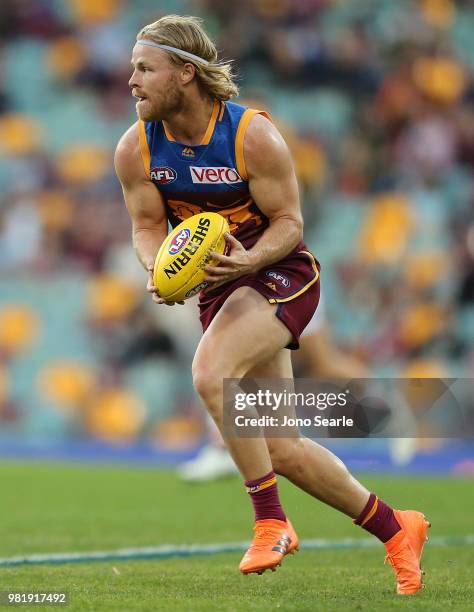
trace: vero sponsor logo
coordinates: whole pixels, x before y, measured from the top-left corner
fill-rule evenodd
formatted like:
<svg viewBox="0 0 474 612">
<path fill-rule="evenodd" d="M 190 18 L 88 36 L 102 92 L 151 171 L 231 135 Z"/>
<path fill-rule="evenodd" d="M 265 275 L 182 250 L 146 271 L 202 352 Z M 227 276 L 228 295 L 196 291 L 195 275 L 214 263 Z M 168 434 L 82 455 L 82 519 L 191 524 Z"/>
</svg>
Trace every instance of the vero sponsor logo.
<svg viewBox="0 0 474 612">
<path fill-rule="evenodd" d="M 238 173 L 234 168 L 224 167 L 201 167 L 191 166 L 190 169 L 193 184 L 232 184 L 242 182 L 242 179 Z"/>
</svg>

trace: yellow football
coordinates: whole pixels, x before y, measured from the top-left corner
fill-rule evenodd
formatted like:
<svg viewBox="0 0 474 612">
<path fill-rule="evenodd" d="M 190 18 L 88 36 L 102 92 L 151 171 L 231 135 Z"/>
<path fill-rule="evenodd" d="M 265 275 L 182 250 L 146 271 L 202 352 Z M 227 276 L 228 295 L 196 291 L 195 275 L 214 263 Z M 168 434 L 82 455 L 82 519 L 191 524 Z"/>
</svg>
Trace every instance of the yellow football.
<svg viewBox="0 0 474 612">
<path fill-rule="evenodd" d="M 162 244 L 155 260 L 153 276 L 154 284 L 157 288 L 160 296 L 167 301 L 180 301 L 190 298 L 206 287 L 208 283 L 204 279 L 206 275 L 204 269 L 206 265 L 215 263 L 210 256 L 212 250 L 223 254 L 226 244 L 224 234 L 229 231 L 229 226 L 225 217 L 213 212 L 194 215 L 181 223 L 170 233 Z"/>
</svg>

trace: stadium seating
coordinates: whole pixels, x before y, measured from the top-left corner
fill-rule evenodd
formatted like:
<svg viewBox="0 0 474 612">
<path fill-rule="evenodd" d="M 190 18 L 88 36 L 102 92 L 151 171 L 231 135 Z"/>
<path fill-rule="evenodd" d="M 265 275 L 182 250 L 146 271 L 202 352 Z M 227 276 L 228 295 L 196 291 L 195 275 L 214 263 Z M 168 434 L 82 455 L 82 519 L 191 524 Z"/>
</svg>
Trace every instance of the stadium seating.
<svg viewBox="0 0 474 612">
<path fill-rule="evenodd" d="M 145 0 L 134 2 L 81 0 L 65 3 L 37 0 L 29 11 L 12 13 L 12 28 L 3 28 L 2 61 L 5 71 L 0 87 L 0 390 L 0 430 L 7 435 L 51 436 L 59 440 L 79 435 L 124 441 L 153 437 L 166 419 L 192 418 L 195 402 L 188 368 L 199 330 L 194 302 L 178 313 L 163 312 L 151 304 L 141 305 L 146 276 L 131 264 L 130 227 L 112 165 L 113 149 L 120 135 L 134 119 L 133 101 L 128 93 L 130 47 L 139 27 L 165 12 L 201 12 L 224 57 L 235 57 L 244 99 L 267 106 L 289 141 L 302 189 L 307 241 L 322 262 L 322 284 L 333 333 L 348 351 L 363 355 L 376 375 L 407 373 L 414 358 L 434 360 L 449 375 L 465 374 L 474 338 L 474 310 L 470 272 L 474 261 L 472 208 L 474 148 L 474 116 L 471 110 L 474 60 L 474 10 L 469 3 L 442 2 L 396 3 L 386 0 L 376 3 L 246 3 L 244 7 L 206 1 L 166 0 L 154 11 Z M 135 342 L 129 331 L 145 311 L 154 323 L 159 347 L 128 362 L 125 349 Z M 164 333 L 174 325 L 177 329 L 172 343 Z M 394 351 L 385 354 L 380 338 L 386 339 Z M 93 406 L 87 398 L 92 389 L 97 401 Z M 397 312 L 397 324 L 385 314 Z M 198 435 L 191 425 L 188 436 Z M 442 39 L 439 53 L 432 51 Z"/>
</svg>

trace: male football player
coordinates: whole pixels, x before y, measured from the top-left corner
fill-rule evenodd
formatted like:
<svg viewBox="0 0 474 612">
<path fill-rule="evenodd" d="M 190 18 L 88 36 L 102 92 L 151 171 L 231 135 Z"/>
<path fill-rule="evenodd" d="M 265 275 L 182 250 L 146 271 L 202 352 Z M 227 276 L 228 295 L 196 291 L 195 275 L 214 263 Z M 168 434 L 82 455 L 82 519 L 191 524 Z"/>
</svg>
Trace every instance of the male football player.
<svg viewBox="0 0 474 612">
<path fill-rule="evenodd" d="M 295 175 L 289 152 L 279 132 L 264 113 L 228 101 L 238 93 L 229 64 L 218 62 L 216 48 L 195 17 L 166 16 L 140 30 L 132 55 L 133 72 L 129 84 L 135 98 L 138 120 L 124 135 L 116 148 L 116 169 L 132 221 L 134 248 L 149 276 L 147 287 L 156 303 L 165 303 L 151 280 L 155 256 L 167 234 L 168 220 L 172 226 L 203 210 L 222 213 L 229 221 L 228 255 L 215 255 L 220 265 L 207 267 L 207 279 L 212 286 L 200 295 L 199 306 L 203 332 L 192 366 L 194 386 L 224 437 L 227 446 L 243 477 L 255 511 L 255 535 L 239 566 L 245 574 L 277 568 L 285 555 L 299 548 L 297 536 L 279 500 L 276 474 L 281 474 L 314 497 L 344 513 L 383 542 L 397 577 L 397 591 L 401 594 L 415 593 L 421 586 L 420 560 L 428 523 L 420 512 L 394 510 L 358 482 L 335 455 L 312 441 L 299 436 L 273 439 L 227 436 L 223 430 L 223 378 L 292 378 L 290 349 L 296 349 L 301 332 L 312 317 L 319 298 L 319 265 L 302 240 L 303 225 Z"/>
</svg>

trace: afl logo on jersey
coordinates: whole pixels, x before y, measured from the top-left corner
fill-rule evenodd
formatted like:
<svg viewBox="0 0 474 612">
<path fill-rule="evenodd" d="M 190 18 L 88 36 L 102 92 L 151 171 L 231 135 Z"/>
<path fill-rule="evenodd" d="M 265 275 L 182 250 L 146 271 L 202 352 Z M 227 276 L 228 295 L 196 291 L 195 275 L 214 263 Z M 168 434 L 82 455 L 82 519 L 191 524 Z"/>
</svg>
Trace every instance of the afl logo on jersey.
<svg viewBox="0 0 474 612">
<path fill-rule="evenodd" d="M 289 279 L 284 275 L 280 273 L 273 271 L 267 271 L 265 275 L 273 279 L 282 285 L 284 286 L 282 287 L 288 288 L 291 284 Z"/>
<path fill-rule="evenodd" d="M 173 168 L 167 167 L 156 167 L 151 169 L 150 174 L 151 180 L 156 182 L 159 184 L 167 184 L 172 182 L 176 180 L 177 176 L 177 172 Z"/>
<path fill-rule="evenodd" d="M 191 233 L 188 228 L 183 228 L 174 238 L 170 244 L 168 248 L 168 253 L 171 255 L 175 255 L 181 251 L 185 247 L 188 242 L 190 238 Z"/>
</svg>

